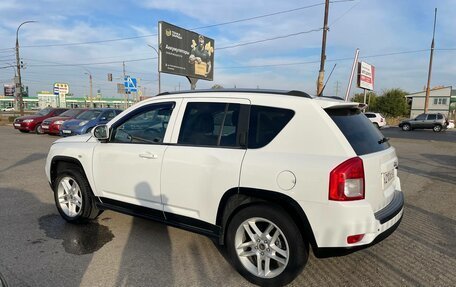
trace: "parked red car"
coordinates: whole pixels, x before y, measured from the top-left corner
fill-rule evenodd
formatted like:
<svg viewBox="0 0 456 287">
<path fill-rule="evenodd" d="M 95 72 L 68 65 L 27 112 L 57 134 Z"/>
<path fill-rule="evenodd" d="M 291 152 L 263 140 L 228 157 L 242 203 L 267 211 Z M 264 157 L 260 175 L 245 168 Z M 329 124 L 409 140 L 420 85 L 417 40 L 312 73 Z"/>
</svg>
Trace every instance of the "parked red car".
<svg viewBox="0 0 456 287">
<path fill-rule="evenodd" d="M 64 121 L 76 118 L 78 115 L 85 111 L 87 111 L 87 109 L 71 109 L 64 112 L 58 116 L 49 118 L 43 121 L 41 125 L 41 126 L 43 133 L 58 135 L 59 135 L 59 131 L 60 127 Z"/>
<path fill-rule="evenodd" d="M 21 132 L 27 133 L 32 131 L 38 134 L 43 133 L 41 125 L 44 120 L 51 117 L 57 116 L 69 109 L 63 108 L 46 108 L 41 110 L 37 113 L 33 115 L 29 115 L 16 118 L 13 124 L 14 128 L 19 130 Z"/>
</svg>

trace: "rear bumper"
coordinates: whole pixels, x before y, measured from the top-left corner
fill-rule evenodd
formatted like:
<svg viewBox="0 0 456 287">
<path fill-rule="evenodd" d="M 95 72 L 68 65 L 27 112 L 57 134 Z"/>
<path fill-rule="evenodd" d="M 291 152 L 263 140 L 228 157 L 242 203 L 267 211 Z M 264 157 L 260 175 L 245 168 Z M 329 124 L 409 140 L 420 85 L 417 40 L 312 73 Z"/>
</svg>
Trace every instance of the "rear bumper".
<svg viewBox="0 0 456 287">
<path fill-rule="evenodd" d="M 311 203 L 300 203 L 309 220 L 314 235 L 317 248 L 348 248 L 364 246 L 371 244 L 381 235 L 400 222 L 403 214 L 404 198 L 403 194 L 400 190 L 396 190 L 390 203 L 382 209 L 374 213 L 370 204 L 364 200 L 349 202 L 330 202 L 324 205 Z M 347 236 L 362 234 L 365 235 L 361 241 L 351 244 L 347 243 Z"/>
</svg>

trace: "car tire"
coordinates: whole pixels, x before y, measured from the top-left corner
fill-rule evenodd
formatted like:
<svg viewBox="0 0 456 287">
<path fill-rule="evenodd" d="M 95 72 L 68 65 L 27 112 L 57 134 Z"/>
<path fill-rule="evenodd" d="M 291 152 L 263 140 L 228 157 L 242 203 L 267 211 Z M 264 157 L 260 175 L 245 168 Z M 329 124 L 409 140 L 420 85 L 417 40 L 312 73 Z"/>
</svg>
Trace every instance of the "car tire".
<svg viewBox="0 0 456 287">
<path fill-rule="evenodd" d="M 86 178 L 81 172 L 79 168 L 70 166 L 70 167 L 60 172 L 54 182 L 54 197 L 57 209 L 62 217 L 67 221 L 73 223 L 83 223 L 96 218 L 101 212 L 97 207 L 89 184 Z"/>
<path fill-rule="evenodd" d="M 308 245 L 304 240 L 297 226 L 291 217 L 282 209 L 275 206 L 263 204 L 257 204 L 242 209 L 234 215 L 227 228 L 226 235 L 226 247 L 229 260 L 240 274 L 250 282 L 262 286 L 281 286 L 289 283 L 299 275 L 307 262 L 308 256 Z"/>
<path fill-rule="evenodd" d="M 440 132 L 442 130 L 442 126 L 440 125 L 436 125 L 433 127 L 433 131 L 436 132 Z"/>
<path fill-rule="evenodd" d="M 36 134 L 42 134 L 44 133 L 42 128 L 41 124 L 38 124 L 35 129 Z"/>
<path fill-rule="evenodd" d="M 405 131 L 410 131 L 411 129 L 411 125 L 407 123 L 402 125 L 402 130 Z"/>
<path fill-rule="evenodd" d="M 379 129 L 380 129 L 380 127 L 378 123 L 375 122 L 373 123 L 376 128 Z"/>
</svg>

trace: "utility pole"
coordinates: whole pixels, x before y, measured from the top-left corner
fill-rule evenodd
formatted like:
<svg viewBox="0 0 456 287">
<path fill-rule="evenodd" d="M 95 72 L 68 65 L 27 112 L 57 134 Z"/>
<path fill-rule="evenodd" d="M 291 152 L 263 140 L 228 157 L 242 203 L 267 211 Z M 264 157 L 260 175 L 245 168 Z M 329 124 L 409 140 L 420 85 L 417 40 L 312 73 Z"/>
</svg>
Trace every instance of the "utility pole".
<svg viewBox="0 0 456 287">
<path fill-rule="evenodd" d="M 125 109 L 129 108 L 128 107 L 128 100 L 127 91 L 125 87 L 124 88 L 124 93 L 125 105 Z M 123 60 L 123 80 L 125 81 L 126 76 L 125 67 L 125 63 Z"/>
<path fill-rule="evenodd" d="M 18 87 L 19 89 L 18 99 L 19 103 L 20 115 L 23 116 L 24 114 L 23 93 L 22 89 L 21 74 L 21 64 L 19 52 L 19 46 L 18 35 L 20 27 L 25 24 L 30 23 L 37 22 L 35 21 L 25 21 L 18 26 L 16 33 L 16 48 L 15 46 L 16 52 L 16 61 L 17 67 L 18 83 L 16 83 L 16 91 Z"/>
<path fill-rule="evenodd" d="M 433 35 L 431 44 L 430 59 L 429 66 L 427 83 L 426 92 L 425 103 L 424 112 L 427 113 L 428 111 L 429 102 L 430 90 L 430 86 L 432 67 L 433 58 L 434 46 L 434 40 L 435 34 L 436 20 L 437 8 L 435 8 L 434 22 L 433 31 Z"/>
<path fill-rule="evenodd" d="M 322 44 L 321 57 L 320 68 L 317 81 L 317 95 L 320 96 L 323 88 L 324 76 L 324 67 L 326 56 L 325 52 L 326 50 L 326 43 L 327 31 L 329 30 L 328 25 L 329 4 L 329 0 L 325 0 L 325 9 L 324 24 L 323 31 Z"/>
</svg>

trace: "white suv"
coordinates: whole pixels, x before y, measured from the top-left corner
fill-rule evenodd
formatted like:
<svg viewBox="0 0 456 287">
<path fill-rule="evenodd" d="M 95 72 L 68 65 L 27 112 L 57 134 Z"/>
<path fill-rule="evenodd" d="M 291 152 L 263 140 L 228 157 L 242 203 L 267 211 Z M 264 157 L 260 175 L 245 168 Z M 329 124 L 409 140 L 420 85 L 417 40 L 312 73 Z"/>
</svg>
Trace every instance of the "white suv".
<svg viewBox="0 0 456 287">
<path fill-rule="evenodd" d="M 376 127 L 380 129 L 386 125 L 386 119 L 379 113 L 370 112 L 366 112 L 365 115 Z"/>
<path fill-rule="evenodd" d="M 384 238 L 398 226 L 402 216 L 404 200 L 397 174 L 398 161 L 394 149 L 358 108 L 356 103 L 321 97 L 315 98 L 298 91 L 232 90 L 225 89 L 164 94 L 141 102 L 123 112 L 105 125 L 97 126 L 90 134 L 60 139 L 51 146 L 46 163 L 46 174 L 54 192 L 57 209 L 65 220 L 78 223 L 97 218 L 102 210 L 107 209 L 148 218 L 216 238 L 221 245 L 225 245 L 232 264 L 244 277 L 255 284 L 277 286 L 290 282 L 299 274 L 306 263 L 310 245 L 316 254 L 323 250 L 355 249 L 372 244 Z"/>
</svg>

